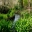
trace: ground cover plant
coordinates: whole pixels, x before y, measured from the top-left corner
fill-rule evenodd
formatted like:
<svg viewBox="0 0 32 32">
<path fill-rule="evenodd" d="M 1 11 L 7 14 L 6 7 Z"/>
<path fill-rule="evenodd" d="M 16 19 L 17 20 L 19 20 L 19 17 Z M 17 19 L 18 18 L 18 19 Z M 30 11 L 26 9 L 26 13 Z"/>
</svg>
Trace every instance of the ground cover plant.
<svg viewBox="0 0 32 32">
<path fill-rule="evenodd" d="M 2 6 L 2 5 L 0 5 L 0 32 L 32 32 L 32 8 L 30 6 L 32 6 L 31 4 L 32 4 L 32 0 L 31 1 L 28 1 L 28 0 L 20 0 L 17 2 L 17 4 L 15 3 L 16 4 L 12 3 L 12 0 L 11 0 L 11 3 L 10 0 L 9 1 L 7 1 L 8 4 L 7 4 L 7 6 L 6 6 L 6 2 L 5 1 L 3 3 L 4 5 Z M 19 15 L 21 17 L 18 19 L 18 17 L 15 17 Z M 13 4 L 15 5 L 13 6 Z M 16 21 L 14 21 L 16 19 Z M 12 5 L 9 5 L 12 4 Z M 17 15 L 15 16 L 15 15 Z M 2 3 L 2 2 L 1 3 Z M 9 3 L 8 2 L 9 2 Z M 9 6 L 9 7 L 8 7 Z M 18 19 L 18 20 L 17 19 Z M 14 23 L 15 23 L 15 24 Z M 14 24 L 14 25 L 13 25 Z M 12 28 L 13 27 L 13 28 Z"/>
</svg>

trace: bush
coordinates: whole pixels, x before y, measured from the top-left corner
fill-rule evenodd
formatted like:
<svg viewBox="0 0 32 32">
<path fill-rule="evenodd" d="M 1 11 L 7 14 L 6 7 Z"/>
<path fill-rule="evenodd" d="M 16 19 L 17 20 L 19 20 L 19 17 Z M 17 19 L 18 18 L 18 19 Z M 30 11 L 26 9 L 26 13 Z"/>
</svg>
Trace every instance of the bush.
<svg viewBox="0 0 32 32">
<path fill-rule="evenodd" d="M 10 11 L 8 14 L 9 17 L 11 17 L 15 15 L 15 9 L 12 8 L 8 11 Z"/>
<path fill-rule="evenodd" d="M 0 16 L 0 20 L 3 19 L 3 16 Z"/>
<path fill-rule="evenodd" d="M 24 8 L 27 8 L 28 4 L 28 1 L 27 0 L 23 0 L 24 4 Z"/>
<path fill-rule="evenodd" d="M 18 32 L 29 32 L 30 27 L 29 20 L 27 19 L 20 19 L 22 20 L 18 20 L 15 25 L 15 30 Z"/>
<path fill-rule="evenodd" d="M 0 21 L 0 31 L 3 32 L 8 32 L 6 31 L 10 32 L 10 30 L 12 26 L 12 22 L 8 21 L 7 21 L 3 19 L 3 20 Z"/>
</svg>

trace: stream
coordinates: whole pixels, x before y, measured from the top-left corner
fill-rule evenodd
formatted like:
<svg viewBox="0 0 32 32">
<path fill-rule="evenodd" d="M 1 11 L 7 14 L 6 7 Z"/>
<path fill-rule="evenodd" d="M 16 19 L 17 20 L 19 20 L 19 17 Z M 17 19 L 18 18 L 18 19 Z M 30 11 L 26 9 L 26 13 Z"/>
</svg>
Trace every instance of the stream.
<svg viewBox="0 0 32 32">
<path fill-rule="evenodd" d="M 20 15 L 16 14 L 15 13 L 15 18 L 13 23 L 12 28 L 14 28 L 15 24 L 18 20 L 20 17 Z"/>
</svg>

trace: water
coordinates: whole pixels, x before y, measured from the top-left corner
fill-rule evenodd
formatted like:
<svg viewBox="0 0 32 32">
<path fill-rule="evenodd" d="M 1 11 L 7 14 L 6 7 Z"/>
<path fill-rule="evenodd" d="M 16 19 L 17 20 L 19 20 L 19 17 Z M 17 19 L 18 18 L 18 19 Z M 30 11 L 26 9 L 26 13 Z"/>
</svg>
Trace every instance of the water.
<svg viewBox="0 0 32 32">
<path fill-rule="evenodd" d="M 20 17 L 20 15 L 16 14 L 15 13 L 15 17 L 12 27 L 13 28 L 16 22 L 17 22 Z"/>
</svg>

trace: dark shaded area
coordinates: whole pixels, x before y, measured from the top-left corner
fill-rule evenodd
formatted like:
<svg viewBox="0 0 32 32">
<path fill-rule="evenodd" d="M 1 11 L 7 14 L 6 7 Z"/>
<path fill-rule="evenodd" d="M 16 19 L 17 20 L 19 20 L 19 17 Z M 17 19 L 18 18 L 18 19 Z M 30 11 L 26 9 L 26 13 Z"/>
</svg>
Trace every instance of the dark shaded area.
<svg viewBox="0 0 32 32">
<path fill-rule="evenodd" d="M 3 16 L 0 16 L 0 20 L 4 19 L 3 18 Z"/>
<path fill-rule="evenodd" d="M 7 7 L 2 6 L 1 8 L 0 6 L 0 13 L 5 14 L 7 14 L 9 12 L 9 8 Z"/>
<path fill-rule="evenodd" d="M 17 32 L 14 27 L 12 30 L 11 28 L 8 28 L 8 26 L 1 26 L 1 28 L 0 32 Z"/>
<path fill-rule="evenodd" d="M 15 25 L 14 27 L 12 26 L 10 30 L 13 32 L 17 32 L 15 29 Z M 12 29 L 12 27 L 13 27 L 13 28 Z"/>
<path fill-rule="evenodd" d="M 32 28 L 28 31 L 31 32 L 32 32 Z"/>
<path fill-rule="evenodd" d="M 8 19 L 6 20 L 9 20 L 14 21 L 15 17 L 15 15 L 11 17 L 6 18 Z"/>
<path fill-rule="evenodd" d="M 1 26 L 1 28 L 0 32 L 10 32 L 9 28 L 7 27 L 9 26 Z"/>
</svg>

